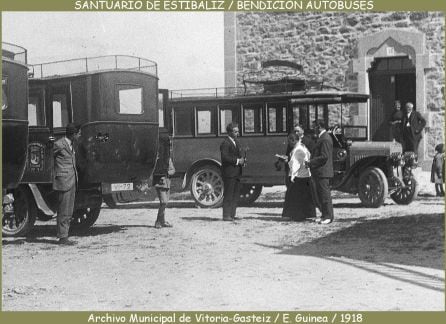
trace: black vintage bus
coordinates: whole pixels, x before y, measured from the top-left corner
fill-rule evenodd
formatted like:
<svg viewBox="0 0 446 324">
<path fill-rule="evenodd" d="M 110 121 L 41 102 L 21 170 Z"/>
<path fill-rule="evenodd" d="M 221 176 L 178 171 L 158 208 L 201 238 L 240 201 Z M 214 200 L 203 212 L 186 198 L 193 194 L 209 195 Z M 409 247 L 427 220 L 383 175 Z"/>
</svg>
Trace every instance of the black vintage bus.
<svg viewBox="0 0 446 324">
<path fill-rule="evenodd" d="M 82 134 L 76 150 L 76 157 L 79 180 L 71 229 L 76 230 L 84 229 L 94 224 L 100 212 L 103 195 L 125 191 L 142 190 L 146 188 L 155 166 L 158 148 L 158 87 L 157 66 L 155 62 L 141 58 L 129 56 L 105 56 L 32 65 L 33 76 L 29 79 L 29 100 L 28 109 L 29 131 L 28 158 L 21 186 L 32 197 L 22 209 L 23 215 L 16 216 L 23 221 L 17 223 L 14 228 L 2 228 L 5 235 L 22 235 L 29 231 L 36 219 L 47 220 L 55 216 L 56 196 L 52 189 L 53 167 L 53 142 L 65 134 L 65 126 L 71 122 L 81 125 Z"/>
<path fill-rule="evenodd" d="M 17 189 L 18 185 L 22 178 L 25 168 L 27 152 L 28 136 L 28 120 L 27 116 L 28 90 L 28 78 L 27 51 L 22 47 L 8 43 L 3 42 L 2 45 L 2 193 L 3 209 L 2 224 L 3 228 L 14 228 L 16 223 L 14 216 L 14 209 L 20 209 L 23 201 L 27 199 L 23 192 Z"/>
<path fill-rule="evenodd" d="M 28 80 L 27 51 L 21 47 L 7 43 L 2 43 L 2 134 L 3 138 L 2 147 L 2 163 L 3 167 L 2 174 L 2 185 L 3 189 L 9 189 L 16 188 L 23 175 L 26 161 L 26 151 L 28 139 L 27 97 L 28 93 Z"/>
</svg>

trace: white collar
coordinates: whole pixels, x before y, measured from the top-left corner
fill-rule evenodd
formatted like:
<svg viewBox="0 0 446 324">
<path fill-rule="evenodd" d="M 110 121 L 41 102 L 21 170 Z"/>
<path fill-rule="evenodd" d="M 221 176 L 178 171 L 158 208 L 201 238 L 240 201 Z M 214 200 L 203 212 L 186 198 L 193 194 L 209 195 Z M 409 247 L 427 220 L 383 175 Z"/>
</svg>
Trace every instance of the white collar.
<svg viewBox="0 0 446 324">
<path fill-rule="evenodd" d="M 64 137 L 70 148 L 71 148 L 72 144 L 72 142 L 68 137 Z"/>
<path fill-rule="evenodd" d="M 325 129 L 321 131 L 318 136 L 319 138 L 327 131 Z"/>
<path fill-rule="evenodd" d="M 235 147 L 236 145 L 235 139 L 231 138 L 233 137 L 228 136 L 228 137 L 232 142 L 234 145 Z"/>
</svg>

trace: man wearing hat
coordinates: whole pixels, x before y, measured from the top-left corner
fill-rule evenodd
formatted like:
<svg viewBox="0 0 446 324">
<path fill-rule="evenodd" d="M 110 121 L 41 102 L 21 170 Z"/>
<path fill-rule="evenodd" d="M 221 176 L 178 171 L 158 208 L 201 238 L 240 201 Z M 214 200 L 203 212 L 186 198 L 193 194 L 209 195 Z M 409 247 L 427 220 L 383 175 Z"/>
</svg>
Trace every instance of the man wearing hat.
<svg viewBox="0 0 446 324">
<path fill-rule="evenodd" d="M 59 239 L 59 244 L 68 245 L 72 245 L 76 243 L 68 239 L 69 227 L 73 212 L 77 182 L 77 175 L 74 146 L 74 143 L 80 135 L 80 131 L 79 127 L 72 123 L 71 123 L 66 126 L 66 136 L 54 142 L 54 168 L 53 189 L 57 192 L 58 198 L 57 221 L 57 236 Z"/>
</svg>

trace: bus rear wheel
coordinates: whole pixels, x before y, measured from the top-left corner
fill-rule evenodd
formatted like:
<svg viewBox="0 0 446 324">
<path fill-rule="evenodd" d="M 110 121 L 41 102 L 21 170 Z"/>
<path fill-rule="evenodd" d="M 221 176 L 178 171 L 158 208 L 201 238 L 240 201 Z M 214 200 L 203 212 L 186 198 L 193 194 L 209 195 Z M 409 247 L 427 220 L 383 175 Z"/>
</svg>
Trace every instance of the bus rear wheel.
<svg viewBox="0 0 446 324">
<path fill-rule="evenodd" d="M 244 184 L 241 187 L 239 205 L 242 206 L 248 206 L 255 202 L 260 195 L 262 190 L 262 186 L 260 185 Z"/>
<path fill-rule="evenodd" d="M 73 212 L 73 215 L 70 226 L 70 231 L 76 232 L 80 232 L 85 230 L 92 226 L 97 220 L 100 213 L 101 207 L 89 207 L 85 208 L 77 209 Z"/>
<path fill-rule="evenodd" d="M 205 165 L 195 169 L 192 175 L 191 180 L 191 189 L 190 187 L 191 194 L 196 203 L 199 207 L 208 208 L 216 208 L 221 206 L 223 200 L 224 186 L 223 181 L 220 170 L 218 167 L 210 165 Z"/>
</svg>

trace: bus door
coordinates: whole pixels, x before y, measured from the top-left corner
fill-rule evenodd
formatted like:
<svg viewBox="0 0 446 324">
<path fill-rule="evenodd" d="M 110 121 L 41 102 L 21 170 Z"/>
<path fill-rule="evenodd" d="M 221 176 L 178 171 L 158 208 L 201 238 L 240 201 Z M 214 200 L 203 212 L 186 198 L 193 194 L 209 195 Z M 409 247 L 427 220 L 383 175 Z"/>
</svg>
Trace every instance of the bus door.
<svg viewBox="0 0 446 324">
<path fill-rule="evenodd" d="M 29 134 L 28 157 L 27 165 L 23 182 L 30 183 L 52 183 L 53 169 L 53 147 L 54 141 L 64 136 L 66 125 L 72 120 L 69 85 L 64 84 L 46 87 L 42 85 L 33 86 L 31 83 L 29 94 L 28 114 L 29 124 Z"/>
</svg>

